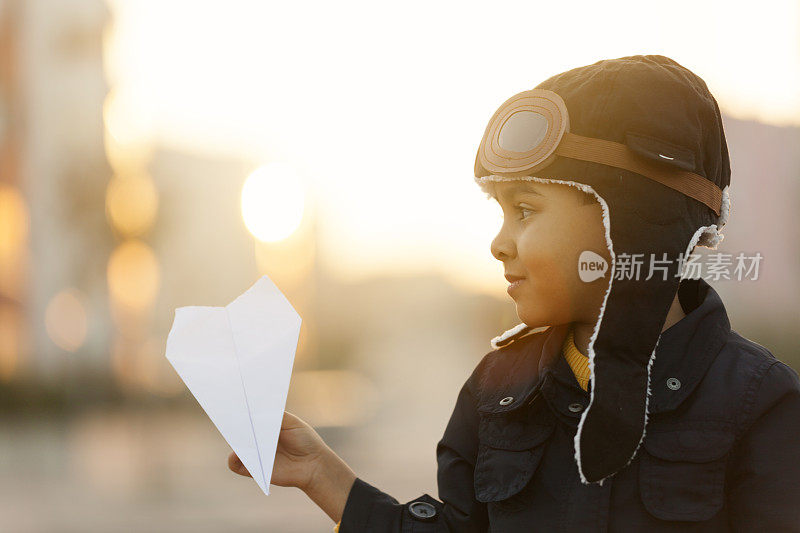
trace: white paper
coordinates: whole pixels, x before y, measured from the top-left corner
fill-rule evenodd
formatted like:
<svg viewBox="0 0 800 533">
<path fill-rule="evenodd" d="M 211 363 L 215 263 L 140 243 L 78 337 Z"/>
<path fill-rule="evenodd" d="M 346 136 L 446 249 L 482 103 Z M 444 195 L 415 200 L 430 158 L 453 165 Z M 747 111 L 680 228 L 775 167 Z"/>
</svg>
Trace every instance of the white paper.
<svg viewBox="0 0 800 533">
<path fill-rule="evenodd" d="M 302 319 L 284 296 L 267 276 L 263 276 L 249 289 L 225 307 L 190 306 L 177 308 L 166 346 L 166 356 L 183 381 L 243 463 L 264 493 L 268 495 L 271 476 Z"/>
</svg>

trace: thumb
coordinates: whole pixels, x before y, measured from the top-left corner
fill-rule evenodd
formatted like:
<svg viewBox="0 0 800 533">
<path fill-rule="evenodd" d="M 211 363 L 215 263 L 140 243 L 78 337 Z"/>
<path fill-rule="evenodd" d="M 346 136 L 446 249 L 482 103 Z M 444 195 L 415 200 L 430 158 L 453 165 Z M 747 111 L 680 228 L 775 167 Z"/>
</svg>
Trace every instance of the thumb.
<svg viewBox="0 0 800 533">
<path fill-rule="evenodd" d="M 244 476 L 251 477 L 249 472 L 236 454 L 237 453 L 232 452 L 228 457 L 228 468 L 232 471 L 240 475 Z"/>
</svg>

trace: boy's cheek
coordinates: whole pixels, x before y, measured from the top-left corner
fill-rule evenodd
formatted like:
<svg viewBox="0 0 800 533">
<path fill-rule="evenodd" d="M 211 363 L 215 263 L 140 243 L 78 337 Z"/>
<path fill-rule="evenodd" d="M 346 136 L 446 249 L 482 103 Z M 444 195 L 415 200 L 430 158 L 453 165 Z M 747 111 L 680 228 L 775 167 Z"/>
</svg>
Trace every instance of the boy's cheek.
<svg viewBox="0 0 800 533">
<path fill-rule="evenodd" d="M 548 276 L 538 276 L 526 279 L 520 291 L 516 294 L 515 301 L 518 317 L 529 326 L 535 327 L 571 321 L 573 310 L 571 306 L 570 287 L 564 283 L 563 274 L 559 273 Z"/>
<path fill-rule="evenodd" d="M 528 281 L 530 281 L 529 288 L 534 291 L 542 293 L 547 293 L 551 296 L 563 295 L 564 291 L 568 290 L 573 281 L 572 277 L 577 274 L 577 263 L 573 266 L 570 261 L 566 260 L 562 252 L 551 253 L 551 249 L 541 248 L 533 250 L 529 249 L 528 253 L 524 254 L 520 250 L 520 258 Z"/>
</svg>

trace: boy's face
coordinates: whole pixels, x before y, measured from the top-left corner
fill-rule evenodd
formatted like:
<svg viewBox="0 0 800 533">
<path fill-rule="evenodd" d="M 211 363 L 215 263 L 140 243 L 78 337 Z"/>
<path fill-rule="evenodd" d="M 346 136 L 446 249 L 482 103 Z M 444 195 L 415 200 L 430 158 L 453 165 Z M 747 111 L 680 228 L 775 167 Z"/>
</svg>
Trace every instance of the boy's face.
<svg viewBox="0 0 800 533">
<path fill-rule="evenodd" d="M 606 244 L 601 205 L 593 196 L 572 186 L 561 184 L 546 184 L 522 180 L 493 182 L 494 195 L 503 210 L 503 225 L 491 245 L 492 254 L 503 263 L 506 277 L 523 279 L 510 285 L 508 291 L 516 303 L 517 313 L 521 321 L 532 327 L 580 322 L 591 324 L 596 322 L 609 282 L 611 258 Z M 586 249 L 604 257 L 609 267 L 603 277 L 590 282 L 581 281 L 578 270 L 579 257 Z"/>
</svg>

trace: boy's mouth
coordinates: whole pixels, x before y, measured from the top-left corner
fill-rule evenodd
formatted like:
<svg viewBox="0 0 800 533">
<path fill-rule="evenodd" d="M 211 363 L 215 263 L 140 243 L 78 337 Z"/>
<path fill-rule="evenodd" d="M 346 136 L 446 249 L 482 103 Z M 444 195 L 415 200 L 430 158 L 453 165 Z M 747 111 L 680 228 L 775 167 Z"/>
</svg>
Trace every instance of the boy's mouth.
<svg viewBox="0 0 800 533">
<path fill-rule="evenodd" d="M 513 296 L 513 292 L 515 292 L 525 280 L 525 278 L 521 276 L 518 276 L 507 274 L 506 273 L 505 277 L 510 284 L 507 289 L 509 295 Z"/>
</svg>

